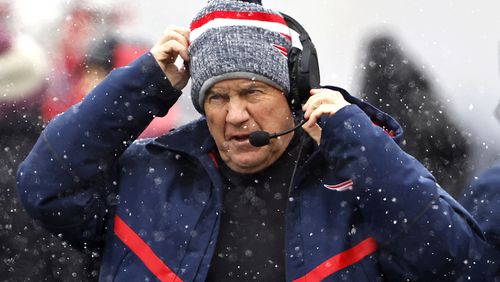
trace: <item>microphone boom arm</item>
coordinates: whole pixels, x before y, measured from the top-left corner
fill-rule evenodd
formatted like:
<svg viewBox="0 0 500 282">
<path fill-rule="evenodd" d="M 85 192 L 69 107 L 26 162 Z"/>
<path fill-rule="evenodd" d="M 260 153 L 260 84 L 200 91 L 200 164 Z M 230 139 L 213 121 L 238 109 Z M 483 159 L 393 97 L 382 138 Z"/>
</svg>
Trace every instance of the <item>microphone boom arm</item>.
<svg viewBox="0 0 500 282">
<path fill-rule="evenodd" d="M 296 130 L 304 124 L 305 124 L 306 120 L 304 118 L 301 122 L 292 128 L 281 132 L 269 134 L 268 132 L 264 131 L 256 131 L 251 133 L 249 137 L 250 144 L 256 147 L 260 147 L 269 144 L 271 138 L 275 138 L 289 133 Z"/>
<path fill-rule="evenodd" d="M 289 129 L 278 133 L 273 133 L 269 135 L 269 138 L 275 138 L 289 133 L 293 131 L 294 131 L 303 125 L 304 125 L 307 120 L 303 119 L 301 122 L 292 128 Z"/>
</svg>

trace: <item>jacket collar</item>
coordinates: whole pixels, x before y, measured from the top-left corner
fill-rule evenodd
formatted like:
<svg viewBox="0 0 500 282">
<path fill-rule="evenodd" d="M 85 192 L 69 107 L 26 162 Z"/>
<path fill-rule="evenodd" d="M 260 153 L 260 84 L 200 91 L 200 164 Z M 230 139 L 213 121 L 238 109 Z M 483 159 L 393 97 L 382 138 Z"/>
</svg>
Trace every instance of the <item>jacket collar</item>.
<svg viewBox="0 0 500 282">
<path fill-rule="evenodd" d="M 171 131 L 167 134 L 156 138 L 146 145 L 149 147 L 158 147 L 186 153 L 191 155 L 198 156 L 207 153 L 216 149 L 215 142 L 209 132 L 205 117 L 202 117 L 198 119 Z"/>
</svg>

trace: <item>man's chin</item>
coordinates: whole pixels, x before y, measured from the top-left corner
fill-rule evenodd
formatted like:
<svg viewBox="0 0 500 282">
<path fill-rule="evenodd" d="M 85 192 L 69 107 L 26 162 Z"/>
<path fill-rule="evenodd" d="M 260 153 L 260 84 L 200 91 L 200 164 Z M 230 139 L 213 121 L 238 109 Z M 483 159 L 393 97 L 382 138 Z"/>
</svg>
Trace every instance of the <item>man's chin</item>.
<svg viewBox="0 0 500 282">
<path fill-rule="evenodd" d="M 249 158 L 248 156 L 244 158 L 234 158 L 229 162 L 227 162 L 227 165 L 233 170 L 239 173 L 249 174 L 250 173 L 255 173 L 260 171 L 264 169 L 268 166 L 265 161 L 261 158 Z"/>
</svg>

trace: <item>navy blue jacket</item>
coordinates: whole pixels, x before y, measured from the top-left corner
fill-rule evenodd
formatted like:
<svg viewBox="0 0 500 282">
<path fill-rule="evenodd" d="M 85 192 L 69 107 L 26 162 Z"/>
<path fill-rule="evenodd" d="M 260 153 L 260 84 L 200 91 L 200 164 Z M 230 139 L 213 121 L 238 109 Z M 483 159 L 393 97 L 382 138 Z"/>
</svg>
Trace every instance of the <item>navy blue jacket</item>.
<svg viewBox="0 0 500 282">
<path fill-rule="evenodd" d="M 50 230 L 75 245 L 82 247 L 103 246 L 103 261 L 100 274 L 101 281 L 203 281 L 206 276 L 217 240 L 222 204 L 221 179 L 214 156 L 216 148 L 207 128 L 206 120 L 202 118 L 159 138 L 134 141 L 155 115 L 164 115 L 180 95 L 169 83 L 151 54 L 146 54 L 127 67 L 115 70 L 79 104 L 51 121 L 18 171 L 18 194 L 30 215 L 39 220 Z M 434 178 L 419 162 L 401 150 L 390 135 L 399 138 L 402 132 L 397 123 L 391 117 L 345 93 L 346 100 L 354 104 L 343 108 L 333 116 L 324 120 L 322 140 L 297 172 L 292 182 L 286 216 L 286 276 L 289 281 L 374 281 L 453 280 L 471 251 L 483 244 L 482 234 L 468 212 L 439 187 Z"/>
<path fill-rule="evenodd" d="M 471 181 L 470 185 L 466 187 L 460 202 L 472 215 L 476 220 L 483 231 L 488 245 L 483 252 L 476 254 L 479 258 L 475 265 L 470 265 L 466 275 L 464 275 L 464 282 L 471 277 L 474 279 L 483 275 L 487 276 L 488 281 L 500 281 L 500 162 L 496 162 L 494 165 L 476 177 Z"/>
</svg>

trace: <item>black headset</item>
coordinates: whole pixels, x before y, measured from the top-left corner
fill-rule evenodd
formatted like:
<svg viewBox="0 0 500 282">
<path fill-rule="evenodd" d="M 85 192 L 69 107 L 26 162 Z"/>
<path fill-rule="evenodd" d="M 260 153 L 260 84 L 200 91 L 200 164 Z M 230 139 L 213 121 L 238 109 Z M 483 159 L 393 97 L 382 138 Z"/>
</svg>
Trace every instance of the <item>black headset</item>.
<svg viewBox="0 0 500 282">
<path fill-rule="evenodd" d="M 281 12 L 288 26 L 299 34 L 299 38 L 302 45 L 302 50 L 296 47 L 292 47 L 288 54 L 288 62 L 290 81 L 289 103 L 293 111 L 300 111 L 303 103 L 305 103 L 310 96 L 309 91 L 313 88 L 320 88 L 320 73 L 317 52 L 315 47 L 310 37 L 304 28 L 293 18 Z"/>
</svg>

